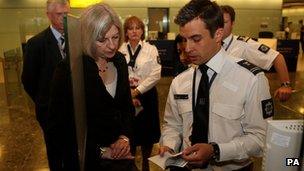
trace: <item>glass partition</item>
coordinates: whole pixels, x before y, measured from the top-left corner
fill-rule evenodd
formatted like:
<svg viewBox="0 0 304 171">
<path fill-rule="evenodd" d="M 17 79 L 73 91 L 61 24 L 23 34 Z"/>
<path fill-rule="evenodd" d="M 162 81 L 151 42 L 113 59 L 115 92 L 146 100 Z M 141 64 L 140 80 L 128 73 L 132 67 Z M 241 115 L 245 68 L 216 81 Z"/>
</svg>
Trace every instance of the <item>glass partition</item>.
<svg viewBox="0 0 304 171">
<path fill-rule="evenodd" d="M 70 66 L 72 82 L 72 86 L 74 111 L 76 130 L 78 148 L 79 162 L 80 166 L 80 170 L 84 170 L 85 149 L 86 143 L 86 115 L 85 98 L 84 85 L 83 70 L 81 40 L 81 36 L 79 36 L 80 30 L 79 18 L 75 16 L 69 15 L 65 19 L 65 39 L 67 43 L 68 41 L 66 48 L 67 52 L 67 56 Z"/>
</svg>

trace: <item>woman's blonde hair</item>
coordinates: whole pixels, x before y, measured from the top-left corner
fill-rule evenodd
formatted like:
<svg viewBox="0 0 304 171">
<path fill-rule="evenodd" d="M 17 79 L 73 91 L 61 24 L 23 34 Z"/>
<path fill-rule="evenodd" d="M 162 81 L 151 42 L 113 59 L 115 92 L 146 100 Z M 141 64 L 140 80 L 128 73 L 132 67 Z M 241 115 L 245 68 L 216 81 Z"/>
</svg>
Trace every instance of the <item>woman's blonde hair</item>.
<svg viewBox="0 0 304 171">
<path fill-rule="evenodd" d="M 120 40 L 119 42 L 119 46 L 121 45 L 122 29 L 121 23 L 119 18 L 118 16 L 111 7 L 106 4 L 102 3 L 97 3 L 86 8 L 81 15 L 80 21 L 81 23 L 81 29 L 82 49 L 84 54 L 89 56 L 95 59 L 96 49 L 96 41 L 104 38 L 104 37 L 111 27 L 113 25 L 115 25 L 119 31 L 119 36 Z"/>
</svg>

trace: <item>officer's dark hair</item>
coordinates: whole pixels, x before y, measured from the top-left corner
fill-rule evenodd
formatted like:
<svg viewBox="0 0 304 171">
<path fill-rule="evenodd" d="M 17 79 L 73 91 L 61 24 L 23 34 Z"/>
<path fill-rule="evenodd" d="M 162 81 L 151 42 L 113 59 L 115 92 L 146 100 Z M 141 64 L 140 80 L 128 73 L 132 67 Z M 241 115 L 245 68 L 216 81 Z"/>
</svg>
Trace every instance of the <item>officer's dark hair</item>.
<svg viewBox="0 0 304 171">
<path fill-rule="evenodd" d="M 221 6 L 220 6 L 223 13 L 223 14 L 226 13 L 230 15 L 231 21 L 232 22 L 236 21 L 235 20 L 235 12 L 234 8 L 228 5 L 223 5 Z"/>
<path fill-rule="evenodd" d="M 175 23 L 182 27 L 189 22 L 196 18 L 198 18 L 202 20 L 205 24 L 206 25 L 206 29 L 210 31 L 211 36 L 213 39 L 214 34 L 218 28 L 223 28 L 224 26 L 223 16 L 220 7 L 215 3 L 217 2 L 212 2 L 208 0 L 192 0 L 188 3 L 179 11 L 177 17 L 176 15 Z"/>
</svg>

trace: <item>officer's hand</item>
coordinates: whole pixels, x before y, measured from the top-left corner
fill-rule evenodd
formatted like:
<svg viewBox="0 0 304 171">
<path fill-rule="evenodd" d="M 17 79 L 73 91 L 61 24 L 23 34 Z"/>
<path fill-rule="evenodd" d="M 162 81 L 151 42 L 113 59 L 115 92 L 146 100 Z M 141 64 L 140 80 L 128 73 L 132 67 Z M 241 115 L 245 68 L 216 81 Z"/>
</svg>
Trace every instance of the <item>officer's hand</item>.
<svg viewBox="0 0 304 171">
<path fill-rule="evenodd" d="M 174 152 L 172 149 L 167 146 L 160 146 L 159 150 L 159 154 L 162 158 L 163 157 L 165 152 L 169 152 L 173 154 Z"/>
<path fill-rule="evenodd" d="M 193 166 L 201 166 L 205 163 L 207 163 L 212 156 L 213 152 L 213 148 L 212 145 L 204 143 L 199 143 L 184 149 L 182 157 L 184 160 L 188 161 L 189 164 Z"/>
<path fill-rule="evenodd" d="M 275 97 L 279 99 L 281 101 L 285 101 L 289 99 L 291 95 L 292 91 L 292 88 L 290 87 L 285 87 L 283 86 L 279 88 L 275 91 L 274 96 Z"/>
</svg>

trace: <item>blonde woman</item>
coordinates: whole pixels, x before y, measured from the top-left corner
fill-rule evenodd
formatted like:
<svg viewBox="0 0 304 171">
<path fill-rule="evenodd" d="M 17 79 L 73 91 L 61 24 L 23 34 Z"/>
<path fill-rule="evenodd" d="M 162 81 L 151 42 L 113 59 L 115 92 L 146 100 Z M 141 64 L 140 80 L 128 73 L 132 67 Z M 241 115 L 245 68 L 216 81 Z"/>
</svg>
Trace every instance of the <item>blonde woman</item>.
<svg viewBox="0 0 304 171">
<path fill-rule="evenodd" d="M 87 132 L 85 169 L 89 171 L 94 170 L 109 170 L 113 171 L 130 170 L 137 170 L 134 164 L 134 158 L 130 152 L 132 137 L 132 122 L 134 114 L 134 109 L 132 103 L 128 78 L 127 64 L 123 55 L 118 52 L 122 33 L 120 20 L 115 12 L 107 5 L 102 3 L 98 3 L 87 8 L 81 15 L 81 35 L 84 55 L 83 58 L 84 82 L 85 88 L 87 115 Z M 70 104 L 68 99 L 71 95 L 67 94 L 65 89 L 68 84 L 66 80 L 69 80 L 68 66 L 63 62 L 58 67 L 55 73 L 54 78 L 53 101 L 53 113 L 59 112 L 63 110 L 61 104 Z"/>
</svg>

